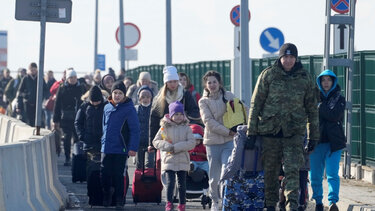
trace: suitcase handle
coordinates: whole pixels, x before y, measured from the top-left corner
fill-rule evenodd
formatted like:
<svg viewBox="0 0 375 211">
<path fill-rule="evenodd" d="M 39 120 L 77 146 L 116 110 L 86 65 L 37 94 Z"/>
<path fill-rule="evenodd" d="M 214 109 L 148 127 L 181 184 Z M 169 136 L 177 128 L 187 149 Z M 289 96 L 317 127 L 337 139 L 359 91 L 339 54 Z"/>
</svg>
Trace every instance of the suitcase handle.
<svg viewBox="0 0 375 211">
<path fill-rule="evenodd" d="M 147 148 L 143 148 L 143 155 L 142 170 L 142 175 L 144 175 L 145 165 L 145 156 L 147 152 L 148 154 L 148 150 Z M 156 169 L 157 171 L 156 164 L 157 152 L 155 149 L 155 151 L 154 155 L 155 153 L 154 166 L 154 176 L 156 179 Z"/>
</svg>

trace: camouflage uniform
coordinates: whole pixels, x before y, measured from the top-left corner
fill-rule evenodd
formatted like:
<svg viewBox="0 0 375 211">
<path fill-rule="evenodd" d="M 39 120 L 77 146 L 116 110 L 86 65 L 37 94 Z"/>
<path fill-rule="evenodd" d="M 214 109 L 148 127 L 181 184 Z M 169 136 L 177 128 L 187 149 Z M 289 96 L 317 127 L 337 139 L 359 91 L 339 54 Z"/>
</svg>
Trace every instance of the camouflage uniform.
<svg viewBox="0 0 375 211">
<path fill-rule="evenodd" d="M 288 209 L 294 210 L 298 209 L 299 169 L 303 164 L 303 137 L 307 127 L 307 139 L 319 140 L 317 100 L 315 94 L 315 84 L 311 76 L 302 66 L 301 62 L 296 62 L 292 70 L 286 72 L 283 69 L 279 58 L 274 65 L 263 70 L 258 79 L 252 98 L 247 135 L 259 135 L 263 136 L 263 163 L 265 174 L 265 190 L 266 206 L 275 206 L 278 200 L 278 176 L 281 165 L 282 158 L 284 162 L 285 175 L 288 180 L 285 193 L 287 197 Z"/>
</svg>

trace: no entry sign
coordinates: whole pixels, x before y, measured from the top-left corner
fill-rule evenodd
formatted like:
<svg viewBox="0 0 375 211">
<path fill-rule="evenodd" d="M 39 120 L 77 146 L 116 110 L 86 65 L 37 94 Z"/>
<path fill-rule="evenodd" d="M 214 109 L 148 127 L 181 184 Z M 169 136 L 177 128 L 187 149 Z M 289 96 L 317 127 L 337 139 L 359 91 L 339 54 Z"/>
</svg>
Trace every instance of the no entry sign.
<svg viewBox="0 0 375 211">
<path fill-rule="evenodd" d="M 331 9 L 332 9 L 336 12 L 342 14 L 348 13 L 349 9 L 349 0 L 331 0 Z"/>
<path fill-rule="evenodd" d="M 230 13 L 230 19 L 232 23 L 236 26 L 240 26 L 240 5 L 236 5 L 238 6 L 233 7 Z M 250 10 L 249 12 L 249 22 L 250 20 L 251 16 L 250 14 Z"/>
<path fill-rule="evenodd" d="M 139 29 L 135 24 L 131 23 L 124 23 L 124 30 L 125 44 L 125 48 L 131 48 L 135 46 L 139 43 L 141 36 L 140 30 Z M 118 27 L 116 31 L 116 38 L 117 42 L 121 45 L 120 40 L 120 27 Z"/>
</svg>

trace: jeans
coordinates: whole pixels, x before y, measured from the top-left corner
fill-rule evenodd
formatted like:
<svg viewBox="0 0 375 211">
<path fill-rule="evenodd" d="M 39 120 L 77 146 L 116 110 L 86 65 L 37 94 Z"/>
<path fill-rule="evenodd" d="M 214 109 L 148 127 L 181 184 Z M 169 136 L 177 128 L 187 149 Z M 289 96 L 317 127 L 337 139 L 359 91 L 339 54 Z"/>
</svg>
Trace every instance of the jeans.
<svg viewBox="0 0 375 211">
<path fill-rule="evenodd" d="M 50 131 L 51 127 L 51 120 L 53 112 L 46 109 L 43 109 L 45 114 L 45 118 L 47 129 L 49 129 Z"/>
<path fill-rule="evenodd" d="M 178 171 L 166 170 L 167 190 L 167 201 L 173 203 L 173 195 L 175 187 L 176 173 L 177 175 L 178 183 L 179 199 L 179 203 L 182 204 L 186 204 L 186 171 Z"/>
<path fill-rule="evenodd" d="M 206 145 L 207 156 L 209 165 L 209 192 L 210 196 L 213 201 L 213 202 L 218 203 L 219 199 L 221 198 L 219 188 L 220 177 L 224 170 L 224 166 L 228 161 L 228 159 L 232 152 L 233 146 L 234 148 L 233 141 L 230 141 L 223 144 L 213 145 Z"/>
<path fill-rule="evenodd" d="M 339 168 L 339 163 L 341 158 L 341 154 L 342 150 L 334 151 L 336 152 L 331 152 L 330 143 L 322 143 L 317 145 L 313 152 L 310 155 L 310 163 L 311 167 L 310 174 L 310 179 L 313 193 L 312 197 L 316 202 L 318 204 L 322 204 L 323 194 L 323 188 L 322 184 L 323 180 L 324 169 L 326 169 L 327 179 L 329 189 L 328 190 L 328 200 L 330 204 L 338 202 L 339 200 L 340 179 L 338 174 Z"/>
</svg>

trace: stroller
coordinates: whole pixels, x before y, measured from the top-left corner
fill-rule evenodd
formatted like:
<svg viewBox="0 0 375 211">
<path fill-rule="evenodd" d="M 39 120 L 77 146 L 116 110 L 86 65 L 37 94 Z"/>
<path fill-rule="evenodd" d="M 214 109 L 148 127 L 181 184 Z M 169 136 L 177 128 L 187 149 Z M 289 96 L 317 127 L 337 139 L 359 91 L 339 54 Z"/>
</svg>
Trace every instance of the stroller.
<svg viewBox="0 0 375 211">
<path fill-rule="evenodd" d="M 208 208 L 211 208 L 212 201 L 208 195 L 209 182 L 208 184 L 209 179 L 207 173 L 203 170 L 199 168 L 194 171 L 189 171 L 189 172 L 186 179 L 186 198 L 191 201 L 193 201 L 196 199 L 200 199 L 203 208 L 204 210 L 208 204 Z"/>
</svg>

